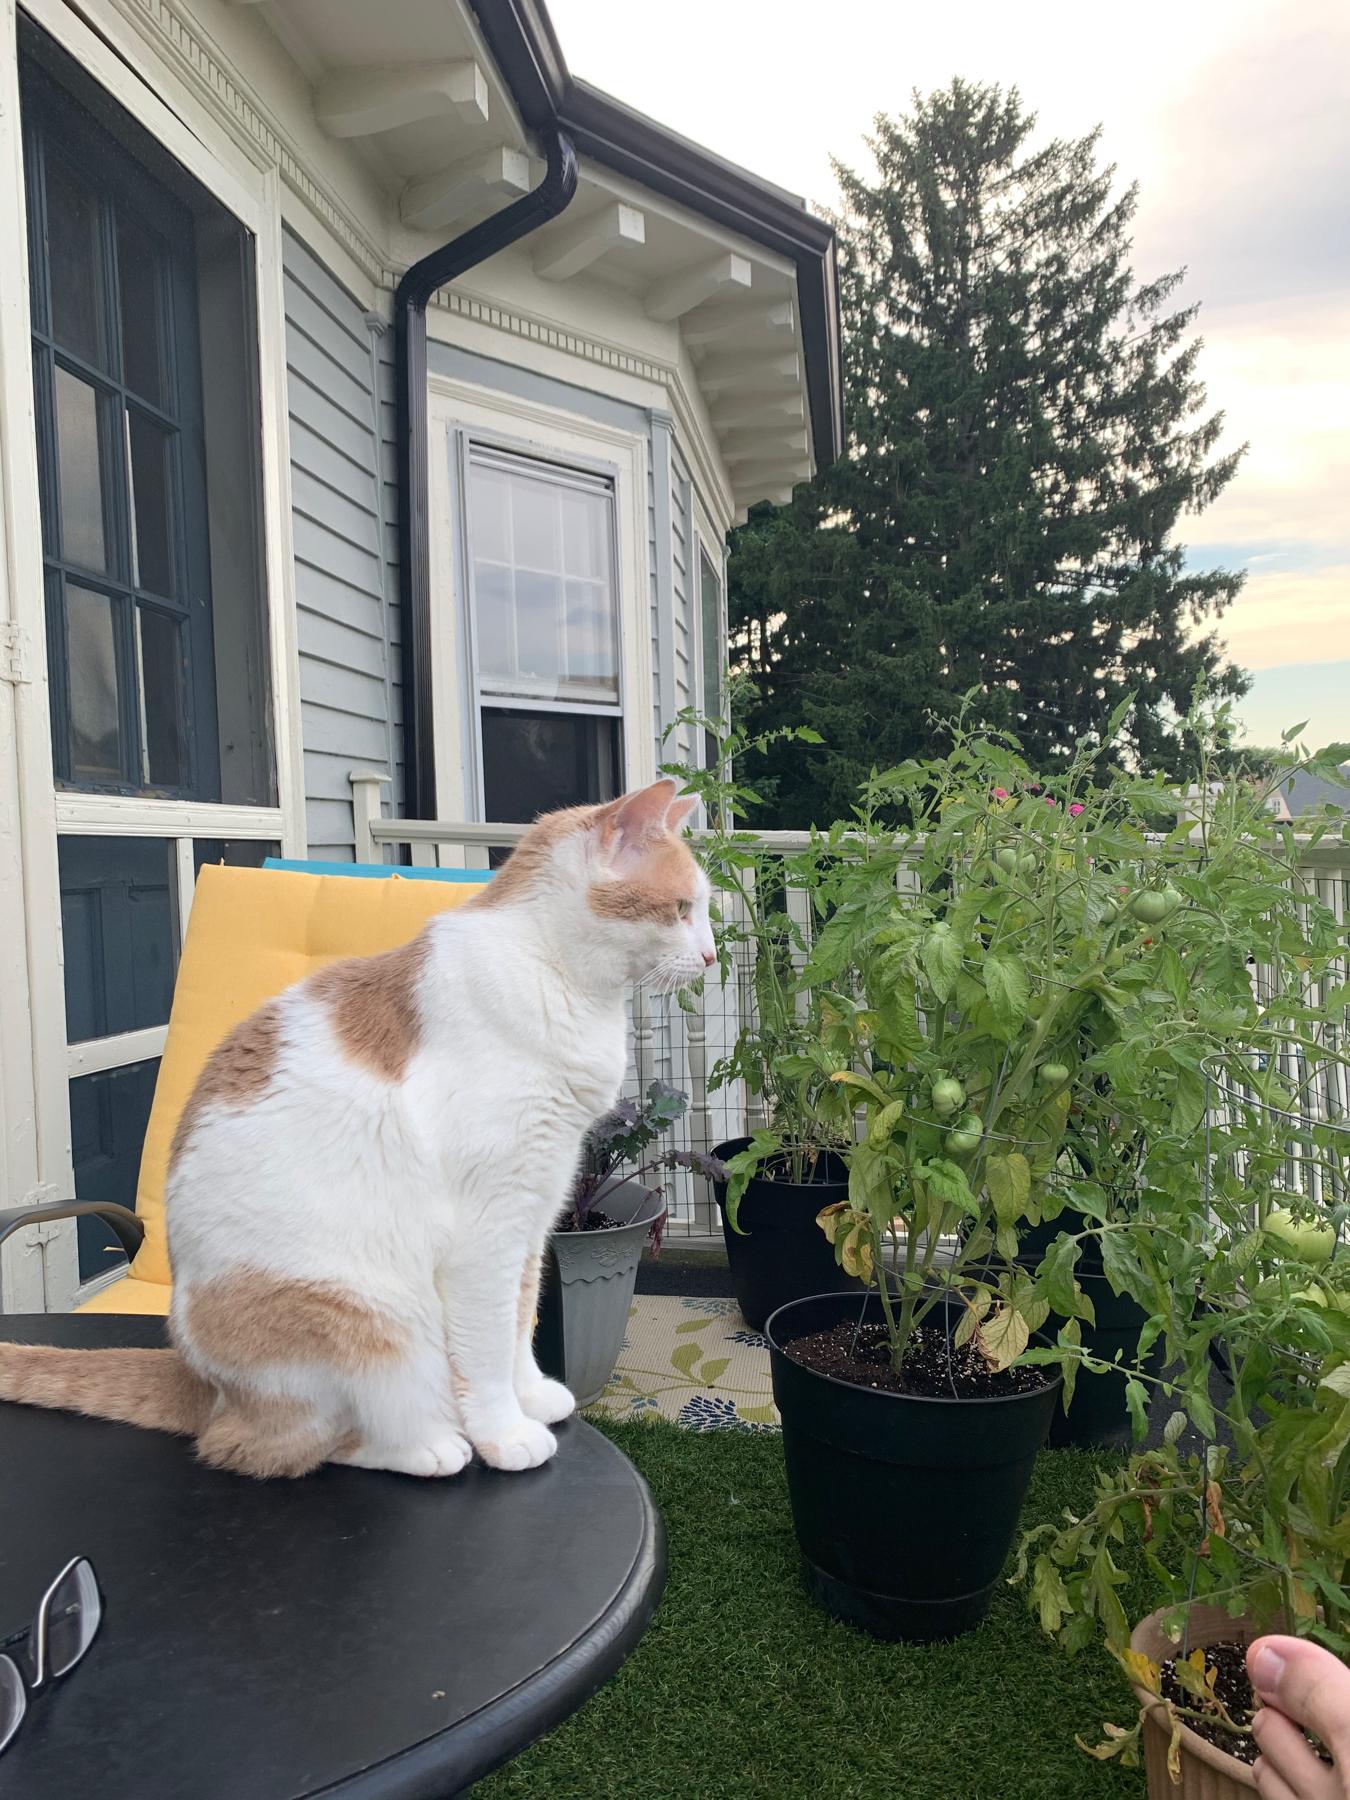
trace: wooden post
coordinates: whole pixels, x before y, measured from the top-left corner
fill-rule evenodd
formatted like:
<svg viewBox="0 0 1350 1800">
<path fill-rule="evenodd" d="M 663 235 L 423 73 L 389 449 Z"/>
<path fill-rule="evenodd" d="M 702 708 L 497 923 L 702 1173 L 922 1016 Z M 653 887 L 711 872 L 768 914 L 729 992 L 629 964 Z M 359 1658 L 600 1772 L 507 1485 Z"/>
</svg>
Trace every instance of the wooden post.
<svg viewBox="0 0 1350 1800">
<path fill-rule="evenodd" d="M 349 772 L 352 795 L 355 861 L 359 864 L 373 864 L 383 860 L 381 848 L 376 844 L 371 827 L 383 818 L 381 789 L 389 780 L 387 773 L 370 769 L 354 769 Z"/>
</svg>

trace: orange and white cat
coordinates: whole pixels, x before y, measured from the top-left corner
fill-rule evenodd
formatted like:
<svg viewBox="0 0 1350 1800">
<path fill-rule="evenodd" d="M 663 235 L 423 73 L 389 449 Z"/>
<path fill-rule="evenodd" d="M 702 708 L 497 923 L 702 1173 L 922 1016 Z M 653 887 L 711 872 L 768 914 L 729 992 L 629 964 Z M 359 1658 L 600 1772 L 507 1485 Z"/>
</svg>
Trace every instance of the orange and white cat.
<svg viewBox="0 0 1350 1800">
<path fill-rule="evenodd" d="M 479 897 L 434 919 L 404 948 L 331 966 L 269 1001 L 226 1038 L 207 1062 L 175 1134 L 167 1185 L 167 1222 L 174 1283 L 168 1350 L 76 1350 L 0 1345 L 0 1397 L 194 1435 L 206 1462 L 256 1476 L 298 1476 L 328 1460 L 425 1476 L 455 1474 L 476 1451 L 491 1466 L 514 1471 L 544 1463 L 557 1447 L 549 1427 L 573 1411 L 573 1395 L 539 1371 L 530 1346 L 544 1242 L 566 1199 L 587 1127 L 616 1102 L 627 1065 L 625 990 L 636 979 L 689 982 L 714 961 L 707 879 L 677 832 L 695 803 L 665 780 L 611 803 L 543 816 Z"/>
</svg>

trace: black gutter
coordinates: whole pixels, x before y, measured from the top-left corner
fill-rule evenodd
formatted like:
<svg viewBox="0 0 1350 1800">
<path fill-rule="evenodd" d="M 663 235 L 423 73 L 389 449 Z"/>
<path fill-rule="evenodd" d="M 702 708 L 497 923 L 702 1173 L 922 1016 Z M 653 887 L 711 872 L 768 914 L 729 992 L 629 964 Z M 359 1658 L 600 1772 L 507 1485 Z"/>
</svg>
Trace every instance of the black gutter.
<svg viewBox="0 0 1350 1800">
<path fill-rule="evenodd" d="M 840 336 L 834 228 L 809 212 L 800 199 L 713 154 L 570 75 L 543 0 L 470 0 L 482 33 L 526 124 L 537 131 L 553 124 L 571 134 L 577 151 L 792 261 L 796 268 L 798 307 L 805 351 L 807 395 L 816 465 L 825 466 L 841 453 L 843 438 Z"/>
<path fill-rule="evenodd" d="M 433 650 L 430 625 L 429 477 L 426 307 L 439 289 L 564 211 L 577 186 L 577 153 L 569 134 L 551 119 L 539 125 L 547 160 L 546 175 L 535 189 L 413 264 L 402 276 L 395 294 L 396 377 L 395 381 L 401 646 L 405 772 L 404 815 L 417 819 L 437 816 L 432 701 Z"/>
</svg>

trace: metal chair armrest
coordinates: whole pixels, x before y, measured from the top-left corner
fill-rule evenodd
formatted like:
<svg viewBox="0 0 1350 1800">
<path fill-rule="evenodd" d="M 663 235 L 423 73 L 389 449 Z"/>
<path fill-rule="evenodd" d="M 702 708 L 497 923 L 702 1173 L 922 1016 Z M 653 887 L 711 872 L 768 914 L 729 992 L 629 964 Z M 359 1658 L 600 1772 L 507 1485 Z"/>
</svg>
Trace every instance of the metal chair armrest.
<svg viewBox="0 0 1350 1800">
<path fill-rule="evenodd" d="M 68 1200 L 0 1210 L 0 1244 L 11 1234 L 27 1226 L 43 1222 L 92 1215 L 100 1217 L 109 1227 L 118 1239 L 129 1260 L 133 1259 L 140 1247 L 145 1234 L 144 1225 L 135 1213 L 117 1204 L 91 1201 Z"/>
</svg>

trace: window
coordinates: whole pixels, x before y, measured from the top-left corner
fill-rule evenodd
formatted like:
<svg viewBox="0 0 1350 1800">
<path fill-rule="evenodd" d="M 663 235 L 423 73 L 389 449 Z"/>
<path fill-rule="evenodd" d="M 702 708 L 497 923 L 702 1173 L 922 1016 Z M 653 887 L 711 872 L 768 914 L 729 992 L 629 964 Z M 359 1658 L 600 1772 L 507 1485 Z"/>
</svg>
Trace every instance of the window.
<svg viewBox="0 0 1350 1800">
<path fill-rule="evenodd" d="M 270 806 L 276 803 L 270 743 L 261 563 L 256 368 L 248 293 L 253 247 L 248 234 L 37 29 L 24 26 L 22 76 L 33 345 L 54 766 L 61 787 Z M 208 367 L 199 352 L 204 334 L 213 346 Z"/>
<path fill-rule="evenodd" d="M 722 579 L 706 549 L 700 543 L 699 560 L 700 630 L 702 657 L 702 712 L 710 719 L 725 719 L 724 677 L 727 651 L 727 633 Z M 704 768 L 712 768 L 716 764 L 718 744 L 716 735 L 707 731 L 704 744 Z"/>
<path fill-rule="evenodd" d="M 472 443 L 468 456 L 467 519 L 484 817 L 515 824 L 557 806 L 609 799 L 622 789 L 620 642 L 613 485 L 600 478 Z"/>
</svg>

